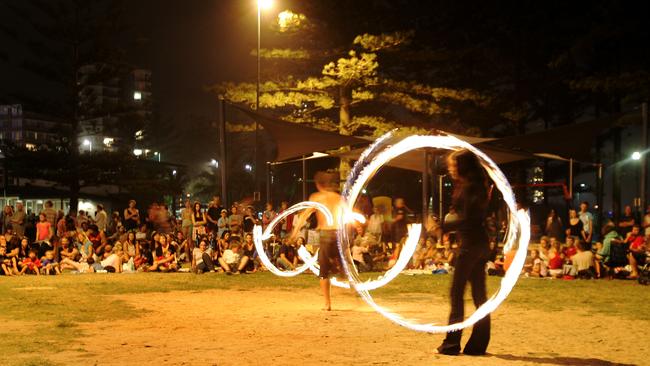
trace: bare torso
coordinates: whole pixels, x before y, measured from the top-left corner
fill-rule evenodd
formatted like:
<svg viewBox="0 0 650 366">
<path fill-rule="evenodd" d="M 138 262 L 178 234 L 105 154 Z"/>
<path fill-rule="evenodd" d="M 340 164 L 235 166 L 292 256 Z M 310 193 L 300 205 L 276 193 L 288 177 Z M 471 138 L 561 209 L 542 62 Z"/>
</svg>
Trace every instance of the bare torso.
<svg viewBox="0 0 650 366">
<path fill-rule="evenodd" d="M 310 197 L 310 200 L 324 205 L 333 214 L 333 225 L 328 225 L 325 215 L 318 210 L 316 214 L 317 216 L 318 228 L 320 230 L 336 230 L 339 225 L 339 219 L 341 208 L 341 197 L 338 193 L 329 191 L 321 191 L 313 193 Z"/>
</svg>

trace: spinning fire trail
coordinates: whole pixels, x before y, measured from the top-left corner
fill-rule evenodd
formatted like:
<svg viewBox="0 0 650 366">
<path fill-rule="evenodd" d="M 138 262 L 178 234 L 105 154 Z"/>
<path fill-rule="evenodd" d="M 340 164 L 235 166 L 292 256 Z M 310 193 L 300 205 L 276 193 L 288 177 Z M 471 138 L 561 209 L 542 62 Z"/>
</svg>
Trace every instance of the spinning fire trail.
<svg viewBox="0 0 650 366">
<path fill-rule="evenodd" d="M 496 309 L 505 299 L 514 287 L 525 261 L 530 234 L 530 218 L 524 210 L 517 210 L 513 192 L 505 176 L 494 162 L 480 150 L 467 143 L 452 136 L 444 135 L 414 135 L 406 137 L 395 143 L 391 142 L 394 137 L 394 131 L 381 137 L 363 153 L 351 171 L 342 192 L 342 209 L 338 231 L 338 247 L 347 281 L 332 279 L 332 285 L 347 288 L 352 287 L 366 303 L 386 318 L 402 326 L 418 331 L 433 333 L 444 333 L 465 328 L 472 325 Z M 508 208 L 508 230 L 504 246 L 504 252 L 517 248 L 513 261 L 502 280 L 499 290 L 472 314 L 462 322 L 446 325 L 438 325 L 431 323 L 415 323 L 377 304 L 371 296 L 370 291 L 385 285 L 393 279 L 405 268 L 416 249 L 421 230 L 421 224 L 414 224 L 409 227 L 408 234 L 404 247 L 395 265 L 382 276 L 375 279 L 363 282 L 353 261 L 350 250 L 350 239 L 344 224 L 356 221 L 363 222 L 364 217 L 353 212 L 354 205 L 361 191 L 383 165 L 400 155 L 419 148 L 432 148 L 454 151 L 466 149 L 476 155 L 491 179 L 502 194 L 504 201 Z M 291 207 L 273 220 L 263 232 L 260 226 L 254 227 L 254 242 L 261 261 L 274 274 L 284 277 L 295 276 L 309 269 L 318 276 L 317 256 L 313 256 L 303 247 L 299 248 L 299 255 L 305 264 L 291 271 L 283 271 L 277 268 L 267 256 L 262 241 L 270 239 L 274 227 L 286 216 L 305 209 L 315 209 L 321 212 L 330 224 L 334 221 L 332 214 L 325 206 L 315 202 L 305 201 Z"/>
</svg>

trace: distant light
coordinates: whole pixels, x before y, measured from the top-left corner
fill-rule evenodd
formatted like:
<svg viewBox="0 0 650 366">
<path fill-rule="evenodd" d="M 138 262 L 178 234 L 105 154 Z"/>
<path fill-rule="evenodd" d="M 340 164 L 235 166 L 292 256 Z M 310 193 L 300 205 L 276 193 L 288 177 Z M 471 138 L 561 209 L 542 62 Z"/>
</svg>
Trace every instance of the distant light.
<svg viewBox="0 0 650 366">
<path fill-rule="evenodd" d="M 632 153 L 631 158 L 634 160 L 640 160 L 641 158 L 641 153 L 637 151 L 636 151 Z"/>
<path fill-rule="evenodd" d="M 172 173 L 172 175 L 176 176 L 177 174 L 177 170 L 173 170 Z"/>
<path fill-rule="evenodd" d="M 155 157 L 156 156 L 160 153 L 156 151 L 157 152 L 154 152 Z"/>
<path fill-rule="evenodd" d="M 245 170 L 249 171 L 250 173 L 252 170 L 252 166 L 249 164 L 245 164 L 245 167 L 244 165 Z"/>
<path fill-rule="evenodd" d="M 586 184 L 584 183 L 580 183 L 580 185 L 578 185 L 582 188 L 585 188 L 586 186 Z"/>
<path fill-rule="evenodd" d="M 85 146 L 89 146 L 90 145 L 90 141 L 87 139 L 86 138 L 83 142 L 84 147 Z"/>
<path fill-rule="evenodd" d="M 258 0 L 258 8 L 261 9 L 268 9 L 272 7 L 273 5 L 273 0 Z"/>
<path fill-rule="evenodd" d="M 133 152 L 134 155 L 137 156 L 141 156 L 143 152 L 141 149 L 134 149 Z"/>
<path fill-rule="evenodd" d="M 109 137 L 105 137 L 103 140 L 103 144 L 106 146 L 110 147 L 114 142 L 114 138 Z"/>
<path fill-rule="evenodd" d="M 366 188 L 362 189 L 361 193 L 363 194 L 367 194 L 367 190 L 365 189 Z"/>
<path fill-rule="evenodd" d="M 186 196 L 189 197 L 190 197 L 191 194 L 189 193 L 188 192 Z"/>
<path fill-rule="evenodd" d="M 142 100 L 142 93 L 139 91 L 135 91 L 133 95 L 133 99 L 137 101 Z"/>
<path fill-rule="evenodd" d="M 211 159 L 210 165 L 215 166 L 213 167 L 218 168 L 219 166 L 219 162 L 215 159 Z"/>
</svg>

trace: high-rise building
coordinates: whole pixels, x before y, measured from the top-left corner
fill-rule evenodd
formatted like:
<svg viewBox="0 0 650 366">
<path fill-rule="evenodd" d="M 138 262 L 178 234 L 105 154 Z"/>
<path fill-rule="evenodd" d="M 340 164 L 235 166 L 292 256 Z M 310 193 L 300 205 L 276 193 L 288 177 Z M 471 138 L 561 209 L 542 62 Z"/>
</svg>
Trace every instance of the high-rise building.
<svg viewBox="0 0 650 366">
<path fill-rule="evenodd" d="M 144 128 L 151 122 L 152 112 L 151 71 L 145 69 L 119 68 L 108 64 L 97 63 L 80 67 L 78 75 L 78 82 L 80 86 L 79 97 L 80 116 L 78 142 L 82 152 L 96 150 L 113 151 L 119 149 L 130 151 L 137 147 L 136 141 L 144 135 Z"/>
<path fill-rule="evenodd" d="M 22 146 L 31 150 L 35 150 L 41 147 L 54 145 L 60 142 L 64 131 L 71 129 L 71 124 L 65 120 L 30 111 L 24 109 L 22 104 L 12 104 L 8 105 L 0 105 L 0 140 L 10 143 L 17 146 Z"/>
</svg>

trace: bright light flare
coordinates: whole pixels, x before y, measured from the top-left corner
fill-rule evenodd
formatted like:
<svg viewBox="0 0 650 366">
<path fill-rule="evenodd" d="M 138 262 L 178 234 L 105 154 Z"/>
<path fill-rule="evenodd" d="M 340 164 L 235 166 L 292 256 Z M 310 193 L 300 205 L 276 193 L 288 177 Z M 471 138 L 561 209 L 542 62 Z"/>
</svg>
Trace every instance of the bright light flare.
<svg viewBox="0 0 650 366">
<path fill-rule="evenodd" d="M 631 156 L 632 159 L 635 160 L 640 160 L 641 158 L 641 153 L 638 151 L 634 151 Z"/>
<path fill-rule="evenodd" d="M 258 0 L 257 3 L 259 9 L 263 10 L 267 10 L 273 7 L 273 0 Z"/>
</svg>

